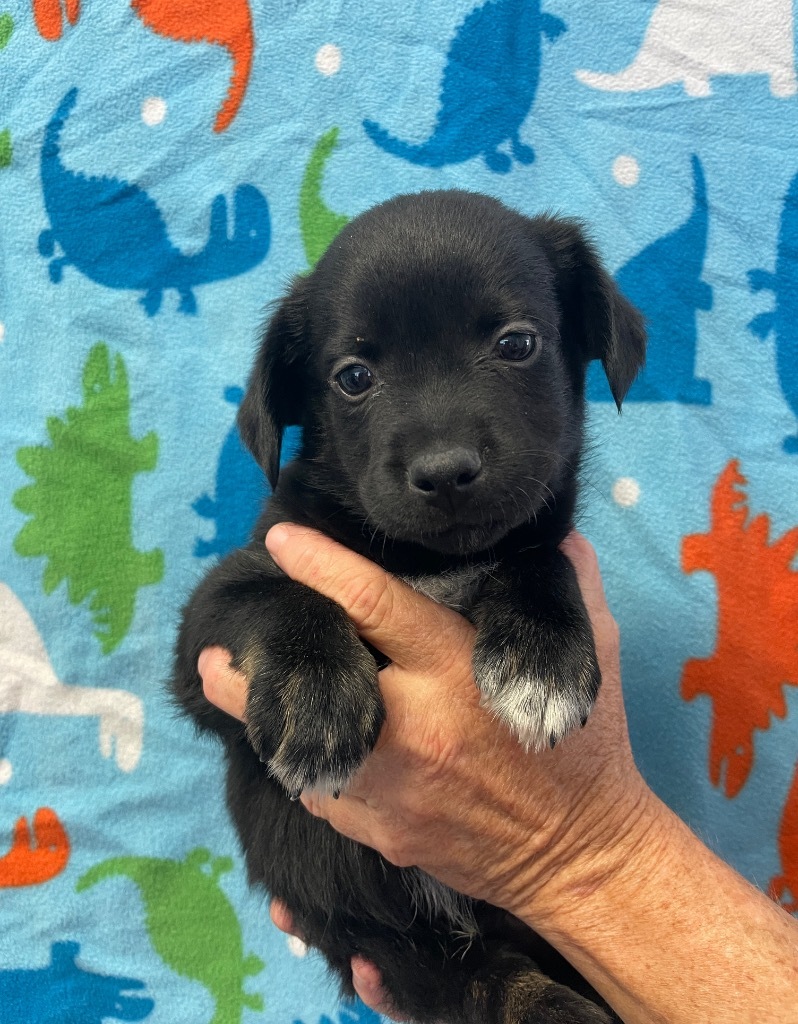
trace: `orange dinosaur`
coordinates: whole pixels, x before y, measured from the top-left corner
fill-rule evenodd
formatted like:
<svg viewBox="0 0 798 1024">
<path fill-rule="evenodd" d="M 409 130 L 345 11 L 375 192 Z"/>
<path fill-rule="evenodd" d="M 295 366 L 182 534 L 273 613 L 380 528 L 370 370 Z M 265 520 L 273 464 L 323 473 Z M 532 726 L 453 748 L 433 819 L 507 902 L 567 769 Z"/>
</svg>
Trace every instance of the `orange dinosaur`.
<svg viewBox="0 0 798 1024">
<path fill-rule="evenodd" d="M 35 813 L 33 821 L 33 840 L 26 817 L 21 817 L 16 823 L 11 850 L 0 858 L 0 888 L 29 886 L 44 883 L 59 874 L 67 864 L 70 853 L 70 844 L 67 834 L 56 813 L 48 808 L 40 808 Z"/>
<path fill-rule="evenodd" d="M 771 880 L 769 892 L 772 899 L 779 903 L 790 913 L 798 912 L 798 762 L 785 805 L 779 830 L 778 843 L 782 869 L 782 874 Z M 789 890 L 791 899 L 785 901 L 785 890 Z"/>
<path fill-rule="evenodd" d="M 170 0 L 132 0 L 131 6 L 145 24 L 156 33 L 181 42 L 203 42 L 223 46 L 230 54 L 233 61 L 233 72 L 227 96 L 215 119 L 214 130 L 220 132 L 226 130 L 236 115 L 243 100 L 251 70 L 254 48 L 254 36 L 251 13 L 247 0 L 182 0 L 181 4 Z"/>
<path fill-rule="evenodd" d="M 61 0 L 33 0 L 32 6 L 35 24 L 41 36 L 47 41 L 56 41 L 61 38 L 64 28 L 63 18 L 64 14 L 71 25 L 76 24 L 80 14 L 80 0 L 63 0 L 63 10 Z"/>
<path fill-rule="evenodd" d="M 684 537 L 682 549 L 682 565 L 684 572 L 707 571 L 715 575 L 718 598 L 717 642 L 715 651 L 708 659 L 691 659 L 684 666 L 680 691 L 686 701 L 705 694 L 712 699 L 712 722 L 708 771 L 713 785 L 720 785 L 725 767 L 724 787 L 727 797 L 737 796 L 748 778 L 754 760 L 753 730 L 769 728 L 771 714 L 783 719 L 787 712 L 783 686 L 798 685 L 798 573 L 790 568 L 798 549 L 798 527 L 790 530 L 773 543 L 769 543 L 770 519 L 764 514 L 747 521 L 749 512 L 738 462 L 733 459 L 721 473 L 711 495 L 711 532 Z"/>
</svg>

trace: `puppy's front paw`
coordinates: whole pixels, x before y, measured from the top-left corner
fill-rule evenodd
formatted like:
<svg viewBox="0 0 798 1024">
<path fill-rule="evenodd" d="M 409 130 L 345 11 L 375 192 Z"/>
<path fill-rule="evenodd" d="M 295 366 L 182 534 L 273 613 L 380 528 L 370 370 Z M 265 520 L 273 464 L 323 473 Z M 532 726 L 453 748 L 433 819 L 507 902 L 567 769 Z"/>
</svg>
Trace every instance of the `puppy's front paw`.
<svg viewBox="0 0 798 1024">
<path fill-rule="evenodd" d="M 547 746 L 553 746 L 569 732 L 584 725 L 593 705 L 601 680 L 591 629 L 586 619 L 557 627 L 516 616 L 513 621 L 484 622 L 478 632 L 474 654 L 475 679 L 482 694 L 482 703 L 505 722 L 525 746 L 539 750 Z"/>
<path fill-rule="evenodd" d="M 293 797 L 306 788 L 321 788 L 334 792 L 342 790 L 376 743 L 384 718 L 384 708 L 378 687 L 376 663 L 347 621 L 347 629 L 330 631 L 314 649 L 273 640 L 257 658 L 260 668 L 252 674 L 246 711 L 247 735 L 252 745 L 271 773 Z"/>
</svg>

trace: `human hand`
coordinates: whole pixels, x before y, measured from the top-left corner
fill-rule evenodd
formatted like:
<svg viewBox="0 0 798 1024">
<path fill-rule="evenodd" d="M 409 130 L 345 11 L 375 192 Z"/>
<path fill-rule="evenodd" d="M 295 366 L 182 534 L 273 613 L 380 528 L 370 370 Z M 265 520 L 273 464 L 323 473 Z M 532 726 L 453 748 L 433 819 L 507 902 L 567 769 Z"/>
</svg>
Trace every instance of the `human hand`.
<svg viewBox="0 0 798 1024">
<path fill-rule="evenodd" d="M 398 1022 L 408 1019 L 398 1014 L 394 1008 L 387 993 L 382 985 L 381 973 L 375 965 L 361 956 L 356 956 L 351 959 L 352 983 L 356 993 L 364 1003 L 377 1013 L 389 1017 Z M 301 935 L 296 929 L 289 909 L 282 901 L 273 900 L 270 906 L 270 914 L 273 924 L 282 931 L 302 939 Z"/>
<path fill-rule="evenodd" d="M 272 556 L 287 574 L 342 604 L 362 636 L 392 660 L 379 676 L 388 716 L 374 751 L 338 800 L 307 792 L 301 797 L 308 811 L 326 818 L 339 831 L 380 851 L 386 859 L 400 866 L 416 865 L 457 890 L 507 909 L 539 927 L 555 917 L 563 901 L 599 884 L 637 836 L 633 833 L 648 792 L 632 760 L 621 696 L 617 628 L 606 605 L 595 555 L 585 539 L 573 533 L 562 547 L 575 566 L 594 632 L 604 682 L 588 725 L 553 749 L 534 756 L 526 753 L 506 728 L 482 709 L 470 669 L 474 630 L 465 619 L 416 593 L 372 563 L 311 530 L 290 525 L 273 528 L 266 540 Z M 211 649 L 202 653 L 199 666 L 208 700 L 241 719 L 244 713 L 247 679 L 230 669 L 226 653 Z"/>
</svg>

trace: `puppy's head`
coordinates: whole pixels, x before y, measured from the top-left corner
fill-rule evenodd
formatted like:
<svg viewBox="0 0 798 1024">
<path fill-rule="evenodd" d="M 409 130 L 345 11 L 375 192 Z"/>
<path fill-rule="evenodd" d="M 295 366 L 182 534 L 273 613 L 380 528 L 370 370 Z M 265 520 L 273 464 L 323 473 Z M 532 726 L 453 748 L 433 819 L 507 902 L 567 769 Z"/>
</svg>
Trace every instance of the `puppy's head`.
<svg viewBox="0 0 798 1024">
<path fill-rule="evenodd" d="M 312 274 L 297 280 L 268 326 L 239 416 L 241 434 L 275 486 L 283 428 L 296 422 L 304 427 L 302 456 L 313 469 L 313 480 L 374 530 L 440 551 L 463 554 L 485 548 L 522 523 L 532 520 L 573 474 L 581 445 L 585 370 L 589 360 L 601 359 L 618 407 L 644 361 L 645 335 L 641 316 L 620 293 L 576 222 L 545 216 L 529 219 L 484 196 L 453 191 L 400 196 L 355 218 L 335 240 Z"/>
</svg>

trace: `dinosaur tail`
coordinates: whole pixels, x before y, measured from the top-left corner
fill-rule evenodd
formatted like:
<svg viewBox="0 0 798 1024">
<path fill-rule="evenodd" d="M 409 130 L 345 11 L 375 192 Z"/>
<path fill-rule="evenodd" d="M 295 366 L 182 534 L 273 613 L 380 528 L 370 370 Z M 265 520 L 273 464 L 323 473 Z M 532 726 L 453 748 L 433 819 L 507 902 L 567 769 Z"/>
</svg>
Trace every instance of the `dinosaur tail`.
<svg viewBox="0 0 798 1024">
<path fill-rule="evenodd" d="M 626 68 L 616 73 L 593 72 L 584 70 L 576 70 L 575 77 L 582 83 L 592 88 L 603 91 L 613 91 L 630 92 L 641 91 L 657 87 L 663 83 L 652 80 L 651 72 L 642 67 L 639 63 L 634 62 Z"/>
<path fill-rule="evenodd" d="M 242 34 L 241 45 L 235 47 L 231 46 L 230 51 L 233 61 L 233 72 L 227 94 L 222 106 L 218 111 L 214 124 L 214 131 L 218 133 L 226 130 L 237 114 L 245 95 L 252 65 L 254 45 L 252 35 L 252 27 L 250 22 L 247 26 L 247 31 Z M 247 16 L 249 12 L 245 5 Z"/>
<path fill-rule="evenodd" d="M 444 153 L 438 144 L 435 134 L 427 142 L 420 144 L 410 144 L 402 141 L 393 136 L 374 121 L 364 120 L 363 126 L 367 134 L 377 146 L 390 154 L 404 159 L 415 164 L 430 167 L 442 167 L 447 161 Z"/>
<path fill-rule="evenodd" d="M 700 159 L 696 154 L 693 154 L 691 159 L 693 175 L 694 193 L 694 206 L 696 210 L 707 211 L 707 196 L 706 179 Z"/>
<path fill-rule="evenodd" d="M 134 857 L 118 857 L 101 862 L 90 869 L 80 877 L 76 884 L 76 892 L 83 892 L 105 879 L 122 875 L 135 879 L 140 871 L 140 858 Z"/>
<path fill-rule="evenodd" d="M 308 264 L 313 267 L 335 237 L 350 219 L 346 215 L 334 213 L 325 203 L 322 194 L 322 184 L 325 165 L 336 146 L 339 132 L 338 127 L 332 127 L 317 141 L 309 160 L 301 183 L 299 203 L 301 234 Z"/>
<path fill-rule="evenodd" d="M 60 144 L 60 137 L 67 118 L 75 106 L 77 101 L 78 89 L 74 86 L 63 98 L 59 106 L 47 125 L 42 152 L 42 159 L 57 157 Z"/>
</svg>

